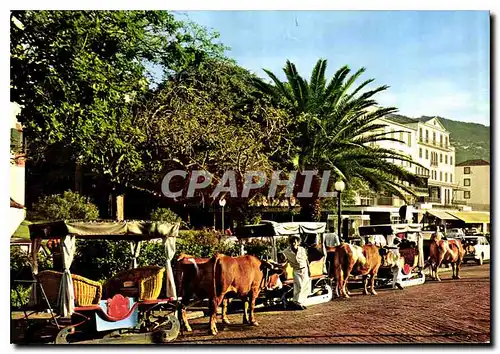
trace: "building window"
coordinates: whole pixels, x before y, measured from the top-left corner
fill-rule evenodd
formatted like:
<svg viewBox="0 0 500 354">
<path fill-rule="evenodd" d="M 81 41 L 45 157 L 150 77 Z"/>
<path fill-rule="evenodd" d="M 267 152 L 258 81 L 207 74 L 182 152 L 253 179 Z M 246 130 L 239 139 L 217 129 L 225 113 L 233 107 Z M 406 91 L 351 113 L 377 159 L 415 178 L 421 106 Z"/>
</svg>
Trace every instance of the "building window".
<svg viewBox="0 0 500 354">
<path fill-rule="evenodd" d="M 447 165 L 448 161 L 448 155 L 445 155 L 445 162 Z"/>
<path fill-rule="evenodd" d="M 443 135 L 440 135 L 440 147 L 443 147 Z"/>
<path fill-rule="evenodd" d="M 453 158 L 454 157 L 450 156 L 450 165 L 453 165 Z"/>
<path fill-rule="evenodd" d="M 436 132 L 433 132 L 433 145 L 436 145 Z"/>
<path fill-rule="evenodd" d="M 448 148 L 448 137 L 445 137 L 445 147 Z"/>
<path fill-rule="evenodd" d="M 440 172 L 440 176 L 439 180 L 442 181 L 443 179 L 443 175 L 441 170 Z"/>
<path fill-rule="evenodd" d="M 448 182 L 448 174 L 449 173 L 445 172 L 445 182 Z"/>
<path fill-rule="evenodd" d="M 426 133 L 425 136 L 425 142 L 428 143 L 429 141 L 429 131 L 427 130 L 424 132 Z"/>
<path fill-rule="evenodd" d="M 429 159 L 429 156 L 427 148 L 425 151 L 425 158 L 428 159 Z"/>
<path fill-rule="evenodd" d="M 423 132 L 421 127 L 419 130 L 419 139 L 421 143 L 423 140 Z"/>
<path fill-rule="evenodd" d="M 400 139 L 403 144 L 404 142 L 404 133 L 402 132 L 400 132 L 400 137 L 399 141 Z"/>
<path fill-rule="evenodd" d="M 464 181 L 464 186 L 469 186 L 471 185 L 471 181 L 470 178 L 465 178 Z"/>
<path fill-rule="evenodd" d="M 452 184 L 453 180 L 453 174 L 450 173 L 450 181 Z"/>
<path fill-rule="evenodd" d="M 464 199 L 470 199 L 471 195 L 470 196 L 470 191 L 464 191 Z"/>
<path fill-rule="evenodd" d="M 443 161 L 443 156 L 441 152 L 440 154 L 440 163 L 444 162 Z"/>
<path fill-rule="evenodd" d="M 471 173 L 470 168 L 471 167 L 464 167 L 464 174 L 470 174 Z"/>
<path fill-rule="evenodd" d="M 391 138 L 394 139 L 395 137 L 394 131 L 396 130 L 392 129 L 391 130 Z"/>
<path fill-rule="evenodd" d="M 408 133 L 408 146 L 412 147 L 411 146 L 411 133 Z"/>
<path fill-rule="evenodd" d="M 422 158 L 422 148 L 419 148 L 419 157 Z"/>
</svg>

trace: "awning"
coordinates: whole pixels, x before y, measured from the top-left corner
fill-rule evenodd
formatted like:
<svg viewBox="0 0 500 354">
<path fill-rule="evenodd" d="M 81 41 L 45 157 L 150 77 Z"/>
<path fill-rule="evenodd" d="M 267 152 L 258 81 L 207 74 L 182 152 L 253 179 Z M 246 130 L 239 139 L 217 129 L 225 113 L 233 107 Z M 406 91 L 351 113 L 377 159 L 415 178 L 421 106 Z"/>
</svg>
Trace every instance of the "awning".
<svg viewBox="0 0 500 354">
<path fill-rule="evenodd" d="M 133 240 L 138 241 L 158 238 L 177 237 L 180 223 L 175 223 L 143 221 L 114 221 L 106 222 L 100 221 L 92 222 L 70 221 L 57 221 L 53 222 L 29 225 L 31 239 L 42 238 L 40 239 L 63 238 L 67 235 L 73 235 L 78 238 L 99 239 Z"/>
<path fill-rule="evenodd" d="M 277 223 L 277 222 L 262 220 L 261 224 L 253 225 L 247 225 L 237 229 L 236 234 L 237 238 L 261 237 L 274 236 L 284 236 L 300 234 L 320 234 L 325 232 L 326 228 L 326 223 L 322 222 L 293 222 Z"/>
<path fill-rule="evenodd" d="M 427 212 L 432 215 L 442 220 L 457 220 L 457 218 L 449 213 L 444 211 L 432 210 L 428 210 Z"/>
<path fill-rule="evenodd" d="M 489 212 L 458 212 L 452 211 L 454 212 L 448 212 L 448 213 L 465 222 L 466 223 L 474 224 L 477 223 L 490 223 L 490 216 Z"/>
</svg>

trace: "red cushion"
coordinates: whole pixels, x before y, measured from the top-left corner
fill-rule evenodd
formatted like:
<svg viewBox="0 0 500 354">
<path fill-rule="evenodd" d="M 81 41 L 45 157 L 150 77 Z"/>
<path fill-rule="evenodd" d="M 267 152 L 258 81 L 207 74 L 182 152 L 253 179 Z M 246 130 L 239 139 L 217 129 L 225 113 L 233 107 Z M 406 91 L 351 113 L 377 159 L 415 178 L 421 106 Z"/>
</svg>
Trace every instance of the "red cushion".
<svg viewBox="0 0 500 354">
<path fill-rule="evenodd" d="M 116 294 L 112 299 L 108 299 L 107 302 L 107 314 L 112 317 L 121 318 L 126 316 L 130 309 L 130 304 L 128 299 L 123 296 L 119 294 Z"/>
<path fill-rule="evenodd" d="M 411 272 L 411 268 L 409 264 L 404 264 L 403 268 L 402 270 L 405 275 L 407 275 Z"/>
</svg>

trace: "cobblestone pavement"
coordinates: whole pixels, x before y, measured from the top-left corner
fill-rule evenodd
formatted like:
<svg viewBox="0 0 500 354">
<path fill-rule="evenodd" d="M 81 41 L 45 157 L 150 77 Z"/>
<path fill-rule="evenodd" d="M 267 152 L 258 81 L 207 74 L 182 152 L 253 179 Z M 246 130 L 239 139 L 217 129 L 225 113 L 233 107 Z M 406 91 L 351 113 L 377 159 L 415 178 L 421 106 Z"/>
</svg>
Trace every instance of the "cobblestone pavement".
<svg viewBox="0 0 500 354">
<path fill-rule="evenodd" d="M 242 313 L 229 314 L 232 325 L 223 325 L 218 315 L 218 336 L 208 336 L 208 317 L 194 319 L 190 321 L 194 332 L 181 335 L 171 344 L 182 345 L 205 344 L 230 344 L 234 345 L 249 344 L 319 344 L 378 343 L 382 344 L 421 343 L 486 343 L 490 341 L 490 264 L 481 266 L 469 265 L 462 266 L 461 280 L 451 280 L 451 272 L 441 272 L 442 283 L 429 280 L 423 285 L 410 287 L 403 290 L 380 289 L 377 296 L 363 296 L 360 290 L 352 290 L 353 296 L 349 299 L 338 299 L 310 307 L 303 311 L 270 311 L 262 308 L 255 312 L 259 323 L 258 327 L 241 324 Z M 145 335 L 99 341 L 79 342 L 83 344 L 151 344 L 151 336 Z"/>
<path fill-rule="evenodd" d="M 242 314 L 229 314 L 232 325 L 223 325 L 218 318 L 219 335 L 215 336 L 208 336 L 208 317 L 191 320 L 193 333 L 180 336 L 173 344 L 317 344 L 340 343 L 485 343 L 490 341 L 490 265 L 481 266 L 463 265 L 460 280 L 451 280 L 451 272 L 442 272 L 442 283 L 430 280 L 424 284 L 400 290 L 380 289 L 378 296 L 363 296 L 360 290 L 354 290 L 351 299 L 336 299 L 330 302 L 312 306 L 303 311 L 277 311 L 269 312 L 259 311 L 256 315 L 260 327 L 252 327 L 241 324 Z"/>
</svg>

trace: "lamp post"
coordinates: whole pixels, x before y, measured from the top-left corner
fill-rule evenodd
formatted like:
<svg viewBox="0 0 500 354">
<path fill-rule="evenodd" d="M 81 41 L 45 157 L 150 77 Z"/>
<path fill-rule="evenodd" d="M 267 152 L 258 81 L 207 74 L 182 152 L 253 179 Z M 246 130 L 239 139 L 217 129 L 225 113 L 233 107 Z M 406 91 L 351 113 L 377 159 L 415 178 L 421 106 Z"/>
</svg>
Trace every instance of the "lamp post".
<svg viewBox="0 0 500 354">
<path fill-rule="evenodd" d="M 222 232 L 223 236 L 225 234 L 224 227 L 224 207 L 226 204 L 226 200 L 223 198 L 219 200 L 219 204 L 222 208 Z"/>
<path fill-rule="evenodd" d="M 345 187 L 345 183 L 341 180 L 335 183 L 335 190 L 337 191 L 337 195 L 338 215 L 338 233 L 339 241 L 343 243 L 343 239 L 341 233 L 341 192 L 344 191 Z"/>
</svg>

